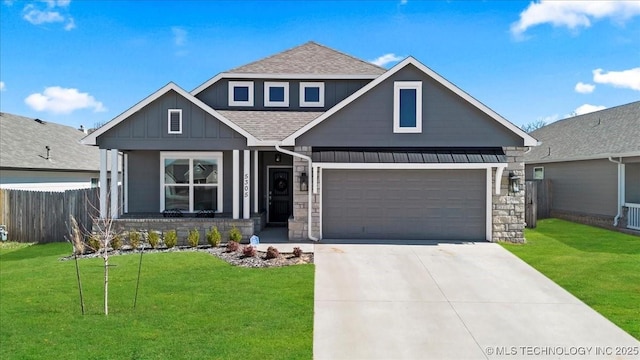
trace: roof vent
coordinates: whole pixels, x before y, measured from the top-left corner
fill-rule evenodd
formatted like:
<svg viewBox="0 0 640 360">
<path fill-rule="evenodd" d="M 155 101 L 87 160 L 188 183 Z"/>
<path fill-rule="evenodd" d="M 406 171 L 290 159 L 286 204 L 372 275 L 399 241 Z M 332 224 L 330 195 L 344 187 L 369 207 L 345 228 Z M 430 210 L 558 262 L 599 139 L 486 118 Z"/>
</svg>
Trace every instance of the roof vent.
<svg viewBox="0 0 640 360">
<path fill-rule="evenodd" d="M 37 118 L 33 120 L 41 124 L 46 124 L 46 122 L 40 119 Z"/>
</svg>

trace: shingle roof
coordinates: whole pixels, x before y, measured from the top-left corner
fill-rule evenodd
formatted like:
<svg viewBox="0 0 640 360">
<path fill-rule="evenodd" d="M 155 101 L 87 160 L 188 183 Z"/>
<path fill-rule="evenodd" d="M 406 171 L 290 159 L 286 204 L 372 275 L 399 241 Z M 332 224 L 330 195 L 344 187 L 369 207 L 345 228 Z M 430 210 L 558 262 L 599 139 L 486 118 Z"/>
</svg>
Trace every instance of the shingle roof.
<svg viewBox="0 0 640 360">
<path fill-rule="evenodd" d="M 72 127 L 6 113 L 0 113 L 0 168 L 7 168 L 66 170 L 99 171 L 99 148 L 81 145 L 79 141 L 84 137 L 84 133 Z M 46 159 L 47 155 L 46 146 L 50 147 L 50 158 Z"/>
<path fill-rule="evenodd" d="M 226 118 L 244 129 L 259 140 L 275 140 L 280 141 L 321 115 L 324 112 L 307 112 L 285 111 L 241 111 L 219 110 L 217 111 Z"/>
<path fill-rule="evenodd" d="M 389 149 L 383 151 L 377 150 L 344 149 L 340 150 L 314 149 L 312 153 L 312 161 L 317 162 L 360 163 L 492 163 L 507 162 L 507 158 L 502 149 L 460 149 L 456 150 L 446 149 L 426 149 L 397 150 Z"/>
<path fill-rule="evenodd" d="M 640 155 L 640 101 L 631 103 L 558 121 L 543 127 L 530 134 L 543 144 L 532 149 L 525 157 L 526 163 L 563 161 L 585 159 L 604 158 L 610 156 L 636 154 Z"/>
<path fill-rule="evenodd" d="M 234 69 L 227 71 L 231 73 L 281 74 L 289 74 L 360 75 L 380 75 L 387 71 L 386 69 L 311 41 L 304 44 Z"/>
</svg>

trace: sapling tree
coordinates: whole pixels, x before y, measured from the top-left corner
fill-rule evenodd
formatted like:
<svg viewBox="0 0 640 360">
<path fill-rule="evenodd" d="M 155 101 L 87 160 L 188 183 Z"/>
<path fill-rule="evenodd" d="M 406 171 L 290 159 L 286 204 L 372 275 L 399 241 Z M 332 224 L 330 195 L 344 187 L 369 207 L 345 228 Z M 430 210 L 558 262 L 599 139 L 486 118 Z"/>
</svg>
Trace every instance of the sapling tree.
<svg viewBox="0 0 640 360">
<path fill-rule="evenodd" d="M 75 264 L 77 281 L 78 285 L 80 302 L 82 315 L 86 314 L 85 313 L 83 294 L 80 274 L 78 260 L 78 255 L 83 255 L 85 248 L 85 244 L 83 238 L 82 232 L 74 216 L 70 214 L 70 221 L 67 225 L 69 234 L 67 239 L 73 246 L 73 253 Z"/>
</svg>

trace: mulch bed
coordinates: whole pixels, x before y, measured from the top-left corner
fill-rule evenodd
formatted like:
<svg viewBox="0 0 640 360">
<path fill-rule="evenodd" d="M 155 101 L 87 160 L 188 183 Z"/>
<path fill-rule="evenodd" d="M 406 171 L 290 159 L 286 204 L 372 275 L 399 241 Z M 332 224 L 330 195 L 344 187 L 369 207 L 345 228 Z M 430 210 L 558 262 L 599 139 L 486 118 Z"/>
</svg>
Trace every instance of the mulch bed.
<svg viewBox="0 0 640 360">
<path fill-rule="evenodd" d="M 145 248 L 144 253 L 183 252 L 189 251 L 194 252 L 207 252 L 223 260 L 232 265 L 236 266 L 254 268 L 277 267 L 305 264 L 310 264 L 314 262 L 314 253 L 304 253 L 297 257 L 290 253 L 280 253 L 279 257 L 271 259 L 266 259 L 266 252 L 256 251 L 256 256 L 252 257 L 243 256 L 242 249 L 244 245 L 240 245 L 239 251 L 230 252 L 226 250 L 226 246 L 210 247 L 212 246 L 200 246 L 196 248 L 188 247 L 160 248 L 159 249 Z M 119 250 L 110 250 L 108 255 L 115 256 L 133 254 L 140 254 L 141 250 L 137 249 L 124 248 Z M 100 253 L 93 252 L 80 255 L 77 258 L 94 258 L 101 257 Z M 73 260 L 73 255 L 61 258 L 62 261 Z"/>
</svg>

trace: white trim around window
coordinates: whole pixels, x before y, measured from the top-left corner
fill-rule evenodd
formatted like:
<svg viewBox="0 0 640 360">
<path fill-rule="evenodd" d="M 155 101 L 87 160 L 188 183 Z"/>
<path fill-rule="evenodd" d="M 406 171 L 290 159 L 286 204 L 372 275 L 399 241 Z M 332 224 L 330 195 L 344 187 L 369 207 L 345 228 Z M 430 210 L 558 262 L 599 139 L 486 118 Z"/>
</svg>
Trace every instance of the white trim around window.
<svg viewBox="0 0 640 360">
<path fill-rule="evenodd" d="M 300 101 L 300 107 L 324 107 L 324 99 L 325 95 L 324 86 L 324 82 L 301 82 L 300 85 L 299 97 Z M 311 89 L 316 88 L 318 89 L 318 101 L 311 101 L 306 99 L 306 90 L 307 88 Z"/>
<path fill-rule="evenodd" d="M 289 82 L 264 82 L 264 107 L 289 107 Z M 282 96 L 282 100 L 275 99 L 275 100 L 271 98 L 271 90 L 272 88 L 276 89 L 281 88 L 283 92 Z"/>
<path fill-rule="evenodd" d="M 214 210 L 219 213 L 223 211 L 223 152 L 160 152 L 160 211 L 167 209 L 178 209 L 192 213 L 201 210 Z M 214 205 L 216 209 L 209 209 Z M 212 198 L 215 194 L 215 203 Z"/>
<path fill-rule="evenodd" d="M 544 167 L 534 167 L 533 170 L 533 179 L 536 180 L 543 180 L 544 178 Z"/>
<path fill-rule="evenodd" d="M 229 106 L 254 106 L 254 85 L 253 81 L 229 81 L 228 86 L 228 100 Z M 235 88 L 247 88 L 247 100 L 236 100 L 235 95 Z"/>
<path fill-rule="evenodd" d="M 168 120 L 167 118 L 168 124 L 168 134 L 182 134 L 182 109 L 168 109 Z"/>
<path fill-rule="evenodd" d="M 394 133 L 422 133 L 422 81 L 396 81 L 394 84 L 394 102 L 393 125 L 393 129 Z M 410 100 L 409 105 L 409 111 L 414 103 L 415 105 L 415 110 L 408 113 L 408 119 L 403 118 L 403 115 L 407 115 L 402 108 L 401 100 L 403 99 L 402 94 L 405 90 L 406 92 L 407 100 Z"/>
</svg>

